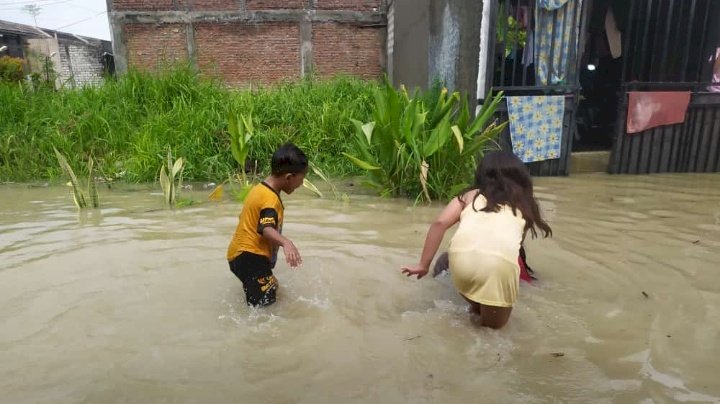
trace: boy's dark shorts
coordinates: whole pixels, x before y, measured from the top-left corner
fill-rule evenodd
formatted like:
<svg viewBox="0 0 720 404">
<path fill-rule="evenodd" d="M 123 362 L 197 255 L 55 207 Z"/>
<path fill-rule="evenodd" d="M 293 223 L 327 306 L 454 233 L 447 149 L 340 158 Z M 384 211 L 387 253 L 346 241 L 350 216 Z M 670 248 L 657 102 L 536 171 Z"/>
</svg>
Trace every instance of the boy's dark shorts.
<svg viewBox="0 0 720 404">
<path fill-rule="evenodd" d="M 270 260 L 267 257 L 247 252 L 243 252 L 237 257 L 229 262 L 230 270 L 241 280 L 246 297 L 247 304 L 253 306 L 265 306 L 273 304 L 276 299 L 276 291 L 278 287 L 278 283 L 272 272 Z"/>
</svg>

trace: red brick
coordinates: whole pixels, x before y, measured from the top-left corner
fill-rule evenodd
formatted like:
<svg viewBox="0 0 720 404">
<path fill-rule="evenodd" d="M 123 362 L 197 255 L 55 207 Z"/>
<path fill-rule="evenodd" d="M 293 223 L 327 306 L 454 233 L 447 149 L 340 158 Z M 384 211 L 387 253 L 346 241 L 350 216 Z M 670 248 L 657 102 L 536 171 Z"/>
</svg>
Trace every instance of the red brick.
<svg viewBox="0 0 720 404">
<path fill-rule="evenodd" d="M 253 25 L 235 22 L 223 24 L 205 23 L 197 24 L 195 34 L 198 64 L 204 73 L 218 75 L 229 85 L 245 85 L 253 82 L 267 84 L 287 79 L 292 80 L 300 78 L 300 47 L 299 30 L 297 25 L 288 23 L 268 23 L 260 25 Z"/>
<path fill-rule="evenodd" d="M 371 11 L 374 9 L 380 10 L 381 6 L 381 0 L 316 0 L 316 9 L 321 10 L 348 10 L 367 11 Z"/>
<path fill-rule="evenodd" d="M 309 0 L 246 0 L 246 6 L 245 6 L 247 10 L 256 10 L 279 9 L 303 9 L 309 6 Z"/>
<path fill-rule="evenodd" d="M 382 36 L 382 28 L 364 28 L 347 24 L 331 23 L 313 24 L 313 60 L 316 73 L 326 77 L 338 74 L 347 74 L 361 77 L 367 79 L 373 79 L 381 77 L 383 70 L 381 62 L 383 49 Z"/>
<path fill-rule="evenodd" d="M 112 0 L 112 9 L 118 11 L 123 11 L 127 10 L 134 11 L 159 11 L 174 10 L 173 4 L 173 0 L 155 0 L 151 1 L 139 0 Z M 181 2 L 185 4 L 185 1 Z"/>
<path fill-rule="evenodd" d="M 241 9 L 241 0 L 193 0 L 191 3 L 193 10 L 202 11 L 227 11 L 234 10 L 236 11 Z"/>
<path fill-rule="evenodd" d="M 153 70 L 164 65 L 187 61 L 188 56 L 187 47 L 187 39 L 184 25 L 180 24 L 125 24 L 123 28 L 123 35 L 127 43 L 128 57 L 128 66 L 132 68 Z"/>
</svg>

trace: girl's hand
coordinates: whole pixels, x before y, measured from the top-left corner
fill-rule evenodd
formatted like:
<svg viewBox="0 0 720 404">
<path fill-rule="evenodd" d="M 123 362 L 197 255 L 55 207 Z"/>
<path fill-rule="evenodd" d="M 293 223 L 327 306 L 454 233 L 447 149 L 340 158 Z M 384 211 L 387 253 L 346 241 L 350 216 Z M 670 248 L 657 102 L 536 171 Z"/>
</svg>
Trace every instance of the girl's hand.
<svg viewBox="0 0 720 404">
<path fill-rule="evenodd" d="M 415 275 L 417 275 L 417 279 L 420 279 L 425 276 L 429 272 L 429 268 L 428 267 L 424 267 L 420 265 L 416 265 L 414 266 L 407 266 L 400 268 L 402 269 L 402 273 L 409 277 L 411 277 Z"/>
</svg>

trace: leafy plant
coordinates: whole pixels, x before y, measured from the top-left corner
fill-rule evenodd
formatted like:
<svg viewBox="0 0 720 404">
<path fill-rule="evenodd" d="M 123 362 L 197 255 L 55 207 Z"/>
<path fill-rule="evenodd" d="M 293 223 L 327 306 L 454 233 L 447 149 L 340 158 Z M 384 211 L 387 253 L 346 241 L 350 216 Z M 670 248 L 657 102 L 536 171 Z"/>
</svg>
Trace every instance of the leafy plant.
<svg viewBox="0 0 720 404">
<path fill-rule="evenodd" d="M 159 178 L 160 183 L 164 196 L 164 201 L 167 206 L 174 207 L 176 204 L 178 192 L 182 187 L 182 175 L 185 163 L 183 158 L 179 158 L 173 162 L 172 154 L 170 148 L 168 148 L 166 160 L 161 166 Z"/>
<path fill-rule="evenodd" d="M 505 50 L 505 57 L 509 57 L 512 52 L 525 48 L 527 40 L 527 32 L 526 28 L 522 26 L 518 20 L 512 16 L 508 16 L 505 7 L 505 3 L 501 3 L 498 12 L 498 17 L 496 25 L 496 39 L 498 43 L 504 43 Z"/>
<path fill-rule="evenodd" d="M 467 100 L 457 92 L 450 93 L 444 88 L 439 91 L 435 100 L 427 100 L 427 94 L 416 93 L 411 98 L 404 87 L 397 91 L 386 79 L 384 85 L 375 91 L 374 120 L 369 122 L 354 120 L 357 155 L 344 153 L 348 159 L 367 172 L 364 183 L 376 189 L 383 196 L 409 196 L 428 201 L 453 195 L 468 184 L 475 166 L 475 157 L 483 153 L 488 144 L 498 136 L 507 124 L 489 123 L 503 95 L 499 93 L 487 99 L 476 117 L 472 120 Z"/>
<path fill-rule="evenodd" d="M 23 66 L 24 62 L 23 59 L 6 56 L 2 56 L 0 59 L 0 81 L 7 82 L 12 82 L 14 83 L 22 81 L 23 77 Z"/>
<path fill-rule="evenodd" d="M 80 209 L 84 209 L 88 207 L 88 203 L 93 208 L 99 208 L 99 197 L 96 183 L 93 177 L 93 167 L 94 163 L 92 157 L 88 159 L 88 178 L 86 188 L 85 186 L 86 192 L 82 191 L 80 182 L 65 157 L 54 147 L 53 148 L 57 159 L 63 172 L 69 177 L 71 186 L 73 191 L 73 199 L 76 206 Z"/>
</svg>

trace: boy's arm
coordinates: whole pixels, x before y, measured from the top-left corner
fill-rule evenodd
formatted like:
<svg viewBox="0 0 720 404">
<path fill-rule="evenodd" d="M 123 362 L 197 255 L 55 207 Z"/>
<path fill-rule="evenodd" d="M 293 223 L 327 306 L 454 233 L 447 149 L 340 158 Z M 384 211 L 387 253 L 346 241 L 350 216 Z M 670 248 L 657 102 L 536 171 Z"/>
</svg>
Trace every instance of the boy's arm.
<svg viewBox="0 0 720 404">
<path fill-rule="evenodd" d="M 402 267 L 402 272 L 408 276 L 417 275 L 418 279 L 422 278 L 428 273 L 430 264 L 438 249 L 446 231 L 459 221 L 462 210 L 462 205 L 457 197 L 453 199 L 440 214 L 430 227 L 427 234 L 422 253 L 421 258 L 418 264 L 414 266 Z"/>
<path fill-rule="evenodd" d="M 262 229 L 262 236 L 275 245 L 282 247 L 287 262 L 290 267 L 296 267 L 302 263 L 302 259 L 297 249 L 292 241 L 285 237 L 273 227 L 267 226 Z"/>
</svg>

